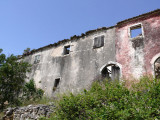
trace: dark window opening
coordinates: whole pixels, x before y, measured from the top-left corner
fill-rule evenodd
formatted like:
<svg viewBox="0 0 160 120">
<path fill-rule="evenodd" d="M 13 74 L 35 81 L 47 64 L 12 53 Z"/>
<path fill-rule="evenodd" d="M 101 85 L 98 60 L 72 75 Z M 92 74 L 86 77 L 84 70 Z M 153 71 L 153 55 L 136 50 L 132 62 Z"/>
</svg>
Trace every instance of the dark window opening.
<svg viewBox="0 0 160 120">
<path fill-rule="evenodd" d="M 56 90 L 59 84 L 60 80 L 60 78 L 56 78 L 58 79 L 55 79 L 53 90 L 54 92 Z"/>
<path fill-rule="evenodd" d="M 35 57 L 34 64 L 41 62 L 40 61 L 40 55 L 36 55 Z"/>
<path fill-rule="evenodd" d="M 106 78 L 110 80 L 119 80 L 120 72 L 120 68 L 117 66 L 113 64 L 109 65 L 106 65 L 108 66 L 104 67 L 101 73 L 102 77 L 102 79 L 105 79 Z"/>
<path fill-rule="evenodd" d="M 111 72 L 106 66 L 102 71 L 102 78 L 106 78 L 110 79 L 111 77 Z"/>
<path fill-rule="evenodd" d="M 95 37 L 94 40 L 94 44 L 93 48 L 98 48 L 104 46 L 104 36 L 98 36 L 100 37 Z"/>
<path fill-rule="evenodd" d="M 137 25 L 135 26 L 134 26 L 130 28 L 130 37 L 133 38 L 140 36 L 142 36 L 142 29 L 141 25 Z"/>
<path fill-rule="evenodd" d="M 155 62 L 154 64 L 154 68 L 155 76 L 156 78 L 160 78 L 160 58 L 158 58 Z"/>
<path fill-rule="evenodd" d="M 65 46 L 64 49 L 64 55 L 66 55 L 70 53 L 70 44 L 69 46 Z"/>
</svg>

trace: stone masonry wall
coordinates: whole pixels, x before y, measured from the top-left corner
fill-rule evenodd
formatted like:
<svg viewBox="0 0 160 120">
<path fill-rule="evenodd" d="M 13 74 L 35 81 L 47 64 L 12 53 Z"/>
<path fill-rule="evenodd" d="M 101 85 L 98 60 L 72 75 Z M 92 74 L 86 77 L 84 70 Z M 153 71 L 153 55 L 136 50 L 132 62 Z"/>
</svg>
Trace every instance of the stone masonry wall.
<svg viewBox="0 0 160 120">
<path fill-rule="evenodd" d="M 52 113 L 55 106 L 53 105 L 29 105 L 26 107 L 21 107 L 11 108 L 7 108 L 4 112 L 5 116 L 1 119 L 6 120 L 28 120 L 26 119 L 31 120 L 38 120 L 38 118 L 42 116 L 47 117 L 49 117 L 51 113 Z"/>
</svg>

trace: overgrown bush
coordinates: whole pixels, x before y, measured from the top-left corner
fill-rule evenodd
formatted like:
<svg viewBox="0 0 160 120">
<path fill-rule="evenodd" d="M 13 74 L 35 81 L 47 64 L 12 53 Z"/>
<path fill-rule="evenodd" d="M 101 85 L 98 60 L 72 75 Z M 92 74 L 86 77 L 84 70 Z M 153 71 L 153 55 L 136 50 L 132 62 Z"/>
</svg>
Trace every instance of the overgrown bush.
<svg viewBox="0 0 160 120">
<path fill-rule="evenodd" d="M 142 119 L 153 120 L 160 119 L 160 80 L 154 79 L 152 79 L 152 80 L 147 77 L 143 77 L 140 81 L 139 83 L 132 85 L 132 89 L 127 89 L 123 84 L 108 82 L 94 82 L 90 90 L 84 90 L 84 92 L 74 95 L 72 93 L 69 95 L 63 95 L 60 100 L 57 101 L 57 106 L 55 111 L 50 119 L 53 120 L 58 120 L 56 119 L 64 120 L 62 119 L 69 120 L 87 120 L 85 119 L 94 120 L 104 120 L 108 119 L 109 120 L 114 119 L 114 120 L 118 119 L 123 120 L 144 120 Z M 41 119 L 44 120 L 45 118 Z"/>
<path fill-rule="evenodd" d="M 22 95 L 23 100 L 30 100 L 41 99 L 43 95 L 44 91 L 42 89 L 38 88 L 37 89 L 34 81 L 33 79 L 29 81 L 30 82 L 25 83 L 23 90 L 23 97 Z"/>
</svg>

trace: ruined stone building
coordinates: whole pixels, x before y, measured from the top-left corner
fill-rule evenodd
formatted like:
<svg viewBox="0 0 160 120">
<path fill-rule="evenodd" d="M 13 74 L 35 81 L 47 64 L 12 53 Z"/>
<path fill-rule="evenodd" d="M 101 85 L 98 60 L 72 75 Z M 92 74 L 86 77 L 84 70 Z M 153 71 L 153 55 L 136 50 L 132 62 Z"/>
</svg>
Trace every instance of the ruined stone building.
<svg viewBox="0 0 160 120">
<path fill-rule="evenodd" d="M 30 79 L 34 79 L 36 83 L 36 86 L 42 88 L 45 92 L 46 95 L 52 96 L 58 92 L 74 91 L 78 91 L 88 87 L 93 81 L 97 79 L 106 77 L 112 80 L 118 80 L 134 78 L 138 78 L 142 76 L 147 74 L 152 75 L 156 77 L 160 77 L 160 9 L 153 11 L 116 23 L 117 25 L 107 28 L 105 27 L 94 30 L 91 30 L 85 33 L 80 36 L 74 36 L 69 39 L 65 39 L 56 43 L 48 45 L 32 51 L 28 53 L 23 55 L 24 60 L 32 64 L 32 71 L 28 75 Z"/>
</svg>

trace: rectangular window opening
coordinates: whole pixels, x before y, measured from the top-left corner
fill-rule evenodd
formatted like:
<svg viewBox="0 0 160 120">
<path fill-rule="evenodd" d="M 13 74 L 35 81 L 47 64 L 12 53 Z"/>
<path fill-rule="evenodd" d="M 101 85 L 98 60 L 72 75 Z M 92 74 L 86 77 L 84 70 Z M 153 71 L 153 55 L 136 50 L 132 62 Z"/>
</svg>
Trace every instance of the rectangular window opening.
<svg viewBox="0 0 160 120">
<path fill-rule="evenodd" d="M 69 46 L 65 46 L 64 49 L 64 55 L 66 55 L 70 53 L 70 44 Z"/>
<path fill-rule="evenodd" d="M 53 90 L 54 92 L 56 90 L 59 84 L 60 80 L 60 78 L 56 78 L 58 79 L 55 79 Z"/>
<path fill-rule="evenodd" d="M 130 37 L 133 38 L 140 36 L 142 36 L 142 29 L 141 25 L 136 25 L 138 26 L 134 26 L 130 28 Z"/>
<path fill-rule="evenodd" d="M 104 46 L 104 36 L 98 36 L 100 37 L 95 37 L 94 40 L 94 44 L 93 48 L 99 48 L 103 46 Z"/>
<path fill-rule="evenodd" d="M 34 62 L 35 64 L 40 62 L 40 55 L 36 55 L 35 58 Z"/>
</svg>

